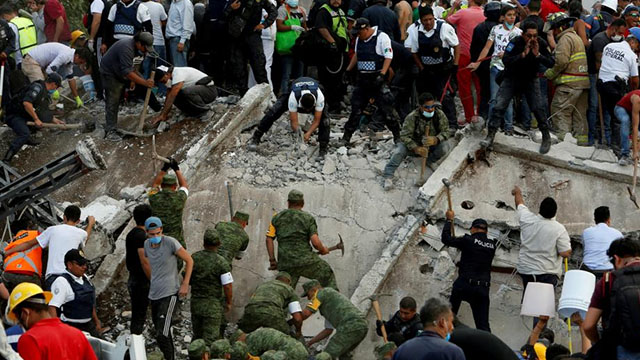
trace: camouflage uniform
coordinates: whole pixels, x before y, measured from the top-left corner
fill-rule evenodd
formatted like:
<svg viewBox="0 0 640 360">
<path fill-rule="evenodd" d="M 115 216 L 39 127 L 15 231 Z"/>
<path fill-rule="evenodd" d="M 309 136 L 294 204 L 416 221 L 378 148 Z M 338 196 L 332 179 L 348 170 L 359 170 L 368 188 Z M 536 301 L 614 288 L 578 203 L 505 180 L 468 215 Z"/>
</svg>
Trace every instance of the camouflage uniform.
<svg viewBox="0 0 640 360">
<path fill-rule="evenodd" d="M 186 243 L 183 237 L 183 233 L 182 220 L 183 210 L 187 197 L 188 192 L 180 189 L 173 191 L 169 189 L 161 190 L 154 189 L 149 194 L 149 202 L 152 209 L 153 215 L 160 218 L 163 224 L 163 234 L 169 236 L 174 237 L 186 249 Z M 163 185 L 168 183 L 163 178 Z M 169 179 L 169 176 L 164 177 Z M 170 182 L 172 180 L 166 179 Z M 173 180 L 175 184 L 175 178 Z"/>
<path fill-rule="evenodd" d="M 272 280 L 262 284 L 256 289 L 244 311 L 244 315 L 238 323 L 239 328 L 246 333 L 253 331 L 261 327 L 266 327 L 275 329 L 285 334 L 290 334 L 290 328 L 287 322 L 287 315 L 288 305 L 293 302 L 299 302 L 299 298 L 292 287 L 279 280 Z"/>
<path fill-rule="evenodd" d="M 241 225 L 235 222 L 220 222 L 214 227 L 220 234 L 222 243 L 218 252 L 222 256 L 231 264 L 232 264 L 233 259 L 237 257 L 239 252 L 247 249 L 249 242 L 249 237 Z"/>
<path fill-rule="evenodd" d="M 287 360 L 292 358 L 288 357 L 286 353 L 282 351 L 269 350 L 261 355 L 260 358 L 262 360 Z"/>
<path fill-rule="evenodd" d="M 212 343 L 210 350 L 210 357 L 213 359 L 226 359 L 226 354 L 230 354 L 232 351 L 232 347 L 230 343 L 227 339 L 220 339 Z"/>
<path fill-rule="evenodd" d="M 193 334 L 195 338 L 202 338 L 210 345 L 216 340 L 220 338 L 220 326 L 223 319 L 224 308 L 223 305 L 223 286 L 221 280 L 221 275 L 230 273 L 231 268 L 227 261 L 215 251 L 205 250 L 201 250 L 192 255 L 194 263 L 192 275 L 190 282 L 191 288 L 191 314 L 192 318 Z M 205 245 L 208 240 L 218 236 L 216 231 L 212 229 L 208 229 L 205 233 Z M 219 237 L 217 237 L 217 244 L 219 244 Z M 215 243 L 208 243 L 211 245 L 215 245 Z"/>
<path fill-rule="evenodd" d="M 209 349 L 206 344 L 204 340 L 200 339 L 196 339 L 191 342 L 188 347 L 188 354 L 189 360 L 202 360 L 202 356 L 206 353 L 209 353 Z"/>
<path fill-rule="evenodd" d="M 258 356 L 262 358 L 262 355 L 269 350 L 273 350 L 286 353 L 288 360 L 305 360 L 308 358 L 309 354 L 303 343 L 290 336 L 286 335 L 279 331 L 268 328 L 261 328 L 247 335 L 246 342 L 249 352 L 253 356 Z"/>
<path fill-rule="evenodd" d="M 391 352 L 397 350 L 397 347 L 394 342 L 390 341 L 386 343 L 376 346 L 374 350 L 374 353 L 376 357 L 376 360 L 384 360 L 389 358 L 387 355 Z"/>
<path fill-rule="evenodd" d="M 248 349 L 247 346 L 244 342 L 237 341 L 233 344 L 232 349 L 231 356 L 231 360 L 246 360 L 247 358 Z"/>
<path fill-rule="evenodd" d="M 335 359 L 351 359 L 351 353 L 365 337 L 368 331 L 368 325 L 363 314 L 351 303 L 349 299 L 335 290 L 330 288 L 320 288 L 316 293 L 307 307 L 310 311 L 315 312 L 319 310 L 322 316 L 335 328 L 336 332 L 330 340 L 324 351 L 328 353 Z"/>
<path fill-rule="evenodd" d="M 338 290 L 334 273 L 329 264 L 323 260 L 314 252 L 310 243 L 311 236 L 317 233 L 317 225 L 313 216 L 301 210 L 293 209 L 286 209 L 275 215 L 272 219 L 271 225 L 267 236 L 278 239 L 278 270 L 288 272 L 292 277 L 291 287 L 295 289 L 300 276 L 310 279 L 315 279 L 319 281 L 323 287 L 330 287 Z"/>
</svg>

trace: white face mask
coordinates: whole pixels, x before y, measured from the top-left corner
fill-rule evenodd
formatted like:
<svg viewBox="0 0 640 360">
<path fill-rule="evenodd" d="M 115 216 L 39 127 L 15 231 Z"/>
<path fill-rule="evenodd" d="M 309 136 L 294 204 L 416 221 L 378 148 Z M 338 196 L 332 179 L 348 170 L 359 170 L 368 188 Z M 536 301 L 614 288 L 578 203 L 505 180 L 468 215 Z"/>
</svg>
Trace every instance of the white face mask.
<svg viewBox="0 0 640 360">
<path fill-rule="evenodd" d="M 613 35 L 611 38 L 612 41 L 616 42 L 620 42 L 623 38 L 623 36 L 621 35 Z"/>
</svg>

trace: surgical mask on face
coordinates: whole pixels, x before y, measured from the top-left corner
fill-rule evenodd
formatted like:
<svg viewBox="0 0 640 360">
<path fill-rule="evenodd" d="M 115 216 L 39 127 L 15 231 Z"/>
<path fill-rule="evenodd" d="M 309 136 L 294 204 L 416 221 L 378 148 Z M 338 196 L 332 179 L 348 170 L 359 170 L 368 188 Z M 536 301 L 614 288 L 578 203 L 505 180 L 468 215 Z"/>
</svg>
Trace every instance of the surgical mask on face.
<svg viewBox="0 0 640 360">
<path fill-rule="evenodd" d="M 286 4 L 293 8 L 297 8 L 299 3 L 299 1 L 297 0 L 286 0 Z"/>
<path fill-rule="evenodd" d="M 515 25 L 515 23 L 513 24 L 508 24 L 506 21 L 504 24 L 508 30 L 512 30 Z"/>
<path fill-rule="evenodd" d="M 450 341 L 451 335 L 451 333 L 447 333 L 446 337 L 445 338 L 445 339 L 447 342 Z"/>
<path fill-rule="evenodd" d="M 51 97 L 56 91 L 56 89 L 49 89 L 48 92 L 48 93 Z"/>
<path fill-rule="evenodd" d="M 422 115 L 426 118 L 432 118 L 435 112 L 431 111 L 433 112 L 422 111 Z"/>
<path fill-rule="evenodd" d="M 619 42 L 623 39 L 622 35 L 613 35 L 611 38 L 611 40 L 615 42 Z"/>
<path fill-rule="evenodd" d="M 157 245 L 158 244 L 162 241 L 162 236 L 157 236 L 149 238 L 151 244 Z"/>
</svg>

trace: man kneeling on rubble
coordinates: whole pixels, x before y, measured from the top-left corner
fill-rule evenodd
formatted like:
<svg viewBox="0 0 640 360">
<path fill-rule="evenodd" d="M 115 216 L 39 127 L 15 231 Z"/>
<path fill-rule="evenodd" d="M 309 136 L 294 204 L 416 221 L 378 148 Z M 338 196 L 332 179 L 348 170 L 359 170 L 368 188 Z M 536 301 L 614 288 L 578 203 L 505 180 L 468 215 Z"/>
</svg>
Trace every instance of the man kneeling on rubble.
<svg viewBox="0 0 640 360">
<path fill-rule="evenodd" d="M 194 68 L 188 67 L 173 67 L 159 66 L 156 70 L 154 81 L 167 85 L 168 91 L 164 106 L 160 114 L 153 119 L 152 124 L 167 120 L 170 111 L 173 104 L 188 116 L 197 117 L 201 116 L 207 113 L 210 109 L 209 105 L 217 98 L 217 91 L 212 77 Z"/>
<path fill-rule="evenodd" d="M 389 162 L 386 166 L 383 173 L 384 181 L 383 185 L 385 190 L 389 190 L 393 188 L 393 183 L 392 179 L 395 172 L 398 167 L 410 152 L 422 157 L 427 157 L 427 162 L 430 164 L 443 157 L 450 150 L 450 145 L 447 140 L 449 138 L 448 123 L 447 117 L 441 109 L 440 105 L 436 103 L 434 97 L 429 93 L 422 93 L 419 97 L 419 108 L 410 113 L 405 119 L 400 134 L 401 141 L 397 144 Z"/>
</svg>

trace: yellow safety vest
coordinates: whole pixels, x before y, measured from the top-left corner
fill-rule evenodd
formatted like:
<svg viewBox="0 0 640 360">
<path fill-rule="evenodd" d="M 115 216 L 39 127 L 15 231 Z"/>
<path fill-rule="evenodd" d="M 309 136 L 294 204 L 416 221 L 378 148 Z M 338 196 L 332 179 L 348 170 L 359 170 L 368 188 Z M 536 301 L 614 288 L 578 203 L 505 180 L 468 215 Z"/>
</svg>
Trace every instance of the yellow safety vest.
<svg viewBox="0 0 640 360">
<path fill-rule="evenodd" d="M 346 16 L 342 10 L 343 9 L 333 10 L 328 4 L 324 4 L 321 8 L 322 8 L 328 11 L 332 18 L 332 30 L 337 36 L 342 38 L 346 41 L 347 45 L 345 51 L 348 51 L 349 38 L 347 34 L 347 23 Z"/>
<path fill-rule="evenodd" d="M 18 30 L 19 44 L 22 56 L 25 56 L 33 47 L 37 45 L 37 34 L 36 29 L 34 23 L 30 19 L 23 17 L 14 17 L 10 22 L 17 26 Z"/>
</svg>

